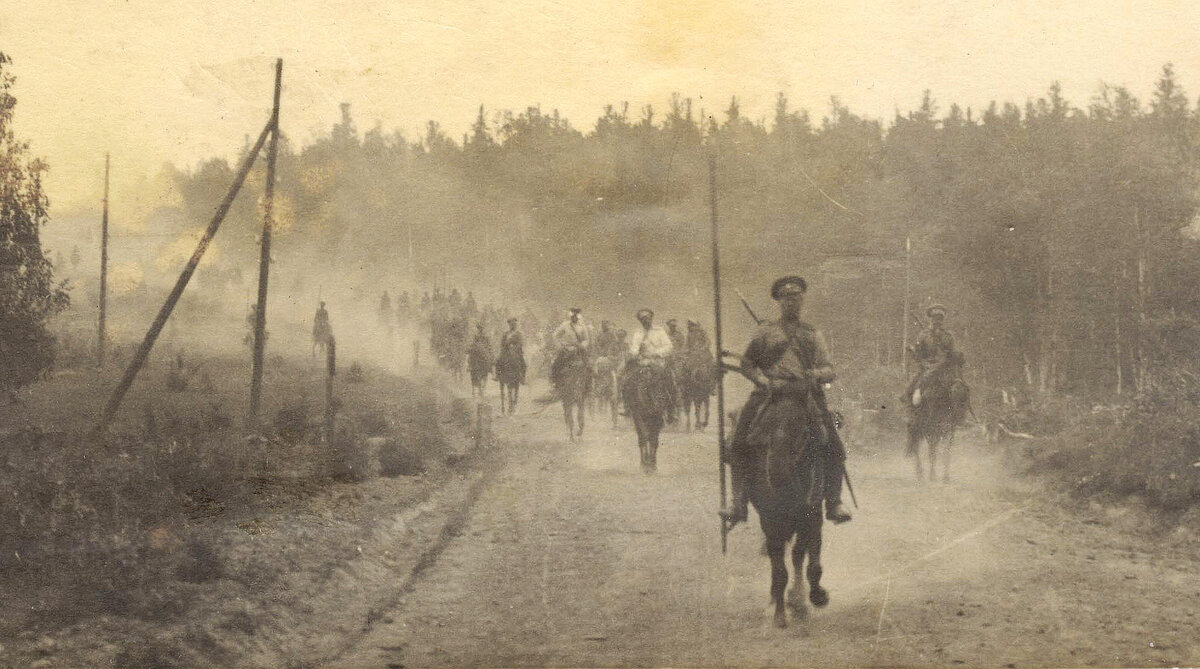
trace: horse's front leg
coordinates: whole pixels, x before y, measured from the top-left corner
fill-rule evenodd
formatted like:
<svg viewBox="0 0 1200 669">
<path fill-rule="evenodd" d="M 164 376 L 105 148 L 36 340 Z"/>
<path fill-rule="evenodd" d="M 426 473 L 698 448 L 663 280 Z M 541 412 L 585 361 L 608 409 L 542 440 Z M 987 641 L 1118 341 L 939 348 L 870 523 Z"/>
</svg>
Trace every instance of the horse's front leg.
<svg viewBox="0 0 1200 669">
<path fill-rule="evenodd" d="M 927 439 L 929 451 L 929 479 L 931 482 L 936 481 L 936 469 L 938 454 L 938 448 L 940 444 L 940 434 Z"/>
<path fill-rule="evenodd" d="M 784 557 L 784 553 L 786 545 L 786 539 L 779 537 L 767 537 L 767 550 L 771 565 L 771 601 L 775 605 L 774 620 L 775 626 L 782 629 L 787 627 L 786 604 L 784 596 L 789 577 Z"/>
<path fill-rule="evenodd" d="M 639 462 L 643 472 L 646 472 L 648 464 L 648 441 L 646 432 L 646 428 L 642 419 L 635 415 L 633 419 L 635 430 L 637 437 L 639 453 Z"/>
<path fill-rule="evenodd" d="M 578 425 L 578 429 L 577 436 L 581 437 L 584 431 L 585 423 L 585 407 L 586 399 L 581 399 L 577 405 Z"/>
<path fill-rule="evenodd" d="M 648 439 L 648 464 L 650 473 L 656 472 L 657 464 L 657 453 L 661 431 L 664 427 L 661 418 L 650 419 Z"/>
<path fill-rule="evenodd" d="M 943 455 L 943 482 L 948 483 L 950 482 L 950 463 L 951 455 L 954 439 L 954 428 L 951 427 L 946 439 L 946 443 Z"/>
<path fill-rule="evenodd" d="M 796 618 L 803 619 L 807 617 L 808 611 L 801 589 L 805 555 L 807 554 L 805 529 L 806 521 L 801 521 L 792 550 L 792 562 L 795 579 L 787 593 L 787 603 L 792 609 Z"/>
<path fill-rule="evenodd" d="M 829 594 L 820 584 L 823 573 L 821 562 L 822 536 L 823 522 L 820 505 L 816 505 L 807 517 L 807 524 L 802 533 L 808 557 L 808 564 L 806 573 L 809 583 L 809 600 L 815 607 L 824 608 L 829 602 Z M 801 543 L 799 537 L 796 543 Z M 797 566 L 797 575 L 799 571 Z"/>
<path fill-rule="evenodd" d="M 570 441 L 574 443 L 575 439 L 574 426 L 572 414 L 572 404 L 570 400 L 564 398 L 563 403 L 564 418 L 566 426 L 568 429 L 568 436 Z"/>
<path fill-rule="evenodd" d="M 919 432 L 914 428 L 910 426 L 908 433 L 908 437 L 907 454 L 912 458 L 918 483 L 924 480 L 923 468 L 921 462 L 920 446 L 921 436 Z"/>
</svg>

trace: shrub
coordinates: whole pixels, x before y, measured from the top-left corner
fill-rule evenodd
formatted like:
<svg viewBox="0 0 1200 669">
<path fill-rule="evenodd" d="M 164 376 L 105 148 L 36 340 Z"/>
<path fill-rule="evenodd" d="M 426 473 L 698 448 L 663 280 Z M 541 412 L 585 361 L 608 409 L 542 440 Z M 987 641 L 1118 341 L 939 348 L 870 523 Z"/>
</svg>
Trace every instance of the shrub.
<svg viewBox="0 0 1200 669">
<path fill-rule="evenodd" d="M 1062 432 L 1047 453 L 1036 458 L 1037 463 L 1068 477 L 1078 494 L 1118 496 L 1141 494 L 1152 504 L 1166 510 L 1184 510 L 1200 502 L 1200 454 L 1200 425 L 1195 424 L 1195 412 L 1200 399 L 1200 376 L 1186 370 L 1158 370 L 1142 396 L 1133 404 L 1112 408 L 1098 407 Z"/>
<path fill-rule="evenodd" d="M 403 442 L 398 439 L 393 438 L 387 440 L 379 450 L 380 471 L 381 475 L 389 477 L 406 476 L 414 476 L 423 473 L 426 468 L 424 456 L 419 448 L 412 442 Z"/>
<path fill-rule="evenodd" d="M 280 439 L 287 443 L 294 444 L 303 441 L 308 431 L 309 417 L 309 408 L 307 402 L 302 399 L 288 404 L 278 411 L 274 420 L 274 427 Z"/>
<path fill-rule="evenodd" d="M 371 459 L 371 452 L 364 439 L 360 438 L 353 426 L 344 421 L 336 426 L 334 439 L 331 445 L 331 454 L 332 474 L 335 478 L 351 481 L 361 481 L 367 479 L 370 473 Z"/>
</svg>

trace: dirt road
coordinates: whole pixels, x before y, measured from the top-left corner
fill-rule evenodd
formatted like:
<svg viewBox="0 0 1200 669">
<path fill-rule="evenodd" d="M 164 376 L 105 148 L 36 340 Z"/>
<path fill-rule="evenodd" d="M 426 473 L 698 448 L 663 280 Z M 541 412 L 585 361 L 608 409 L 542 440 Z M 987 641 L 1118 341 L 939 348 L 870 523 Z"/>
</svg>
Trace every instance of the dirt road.
<svg viewBox="0 0 1200 669">
<path fill-rule="evenodd" d="M 860 506 L 853 523 L 825 529 L 824 578 L 833 602 L 783 631 L 772 627 L 768 598 L 769 570 L 755 516 L 731 535 L 728 554 L 720 553 L 714 434 L 665 433 L 656 477 L 640 474 L 633 430 L 592 423 L 582 443 L 568 444 L 556 406 L 541 416 L 503 419 L 496 427 L 510 443 L 507 462 L 480 496 L 463 530 L 404 598 L 351 649 L 333 660 L 336 666 L 889 665 L 1034 665 L 1177 666 L 1200 661 L 1200 620 L 1195 611 L 1200 595 L 1195 537 L 1183 531 L 1163 535 L 1134 532 L 1131 510 L 1064 508 L 1025 479 L 1008 476 L 980 444 L 959 444 L 954 482 L 920 485 L 907 462 L 893 455 L 850 455 Z M 899 444 L 882 444 L 880 453 L 899 453 Z"/>
</svg>

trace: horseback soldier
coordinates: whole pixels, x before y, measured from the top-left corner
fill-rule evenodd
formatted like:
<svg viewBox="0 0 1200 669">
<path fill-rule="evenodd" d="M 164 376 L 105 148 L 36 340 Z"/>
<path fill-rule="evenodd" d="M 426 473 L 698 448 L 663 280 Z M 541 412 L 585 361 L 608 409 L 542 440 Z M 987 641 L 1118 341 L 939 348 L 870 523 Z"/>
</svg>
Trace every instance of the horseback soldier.
<svg viewBox="0 0 1200 669">
<path fill-rule="evenodd" d="M 598 356 L 610 357 L 614 355 L 616 340 L 615 332 L 611 328 L 609 320 L 602 320 L 600 331 L 597 335 L 596 340 L 596 351 Z"/>
<path fill-rule="evenodd" d="M 510 317 L 507 321 L 509 329 L 500 336 L 500 355 L 497 360 L 497 367 L 502 361 L 510 359 L 519 362 L 519 383 L 525 383 L 526 365 L 523 349 L 523 334 L 518 328 L 518 318 Z"/>
<path fill-rule="evenodd" d="M 685 347 L 686 352 L 690 355 L 711 355 L 710 345 L 706 334 L 698 322 L 688 319 L 687 324 L 688 329 Z"/>
<path fill-rule="evenodd" d="M 731 524 L 747 520 L 749 488 L 762 445 L 751 438 L 764 408 L 771 402 L 804 402 L 809 395 L 815 400 L 825 428 L 821 457 L 824 487 L 823 494 L 827 518 L 837 524 L 851 520 L 851 515 L 841 500 L 845 451 L 825 403 L 823 385 L 835 379 L 823 335 L 810 324 L 799 319 L 807 286 L 803 277 L 789 276 L 778 279 L 771 288 L 771 296 L 779 303 L 781 316 L 778 321 L 765 323 L 748 346 L 743 357 L 742 372 L 757 385 L 741 412 L 729 447 L 733 493 L 732 508 L 724 514 Z"/>
<path fill-rule="evenodd" d="M 921 332 L 915 345 L 911 347 L 908 352 L 918 363 L 918 372 L 911 381 L 902 399 L 908 406 L 913 407 L 920 402 L 920 395 L 918 391 L 931 376 L 956 354 L 953 334 L 943 327 L 946 309 L 942 304 L 934 304 L 928 308 L 926 312 L 931 324 Z"/>
<path fill-rule="evenodd" d="M 629 351 L 630 355 L 638 365 L 648 365 L 663 368 L 674 349 L 670 336 L 661 328 L 653 325 L 654 312 L 647 308 L 637 311 L 637 318 L 643 328 L 635 330 L 629 344 Z"/>
<path fill-rule="evenodd" d="M 624 392 L 626 399 L 625 405 L 627 412 L 630 405 L 628 397 L 633 390 L 640 375 L 650 375 L 652 380 L 651 386 L 656 393 L 662 393 L 669 416 L 668 421 L 674 421 L 675 404 L 673 389 L 667 366 L 674 349 L 670 336 L 660 327 L 653 325 L 654 312 L 650 309 L 644 308 L 638 311 L 636 316 L 642 327 L 635 330 L 629 340 L 627 369 Z"/>
<path fill-rule="evenodd" d="M 593 341 L 591 327 L 585 323 L 580 315 L 582 309 L 574 307 L 569 310 L 570 315 L 569 319 L 560 324 L 551 337 L 558 349 L 551 367 L 551 381 L 556 386 L 561 385 L 561 372 L 566 363 L 574 356 L 581 356 L 586 361 L 589 354 L 593 347 Z"/>
<path fill-rule="evenodd" d="M 685 348 L 685 336 L 683 332 L 679 330 L 676 319 L 671 319 L 666 322 L 667 328 L 667 333 L 672 343 L 673 348 L 677 353 L 681 353 Z"/>
<path fill-rule="evenodd" d="M 489 359 L 489 367 L 492 353 L 491 341 L 486 332 L 485 324 L 479 322 L 476 326 L 476 334 L 471 344 L 471 348 L 486 354 Z"/>
<path fill-rule="evenodd" d="M 321 301 L 318 309 L 315 314 L 312 335 L 313 345 L 311 354 L 315 357 L 317 346 L 325 347 L 333 335 L 328 311 L 326 309 L 325 302 Z"/>
</svg>

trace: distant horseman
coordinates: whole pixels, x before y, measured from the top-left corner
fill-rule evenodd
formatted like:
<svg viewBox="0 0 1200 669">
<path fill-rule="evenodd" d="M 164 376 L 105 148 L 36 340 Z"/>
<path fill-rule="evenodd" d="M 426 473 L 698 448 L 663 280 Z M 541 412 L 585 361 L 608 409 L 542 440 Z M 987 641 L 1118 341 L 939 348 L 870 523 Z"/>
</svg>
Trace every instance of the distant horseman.
<svg viewBox="0 0 1200 669">
<path fill-rule="evenodd" d="M 316 356 L 316 349 L 319 347 L 324 351 L 333 337 L 329 314 L 326 308 L 326 304 L 323 300 L 319 305 L 318 309 L 315 314 L 312 335 L 313 346 L 311 355 Z"/>
<path fill-rule="evenodd" d="M 569 318 L 559 325 L 552 335 L 552 339 L 557 349 L 551 368 L 551 381 L 556 387 L 562 384 L 562 372 L 565 365 L 573 358 L 577 357 L 581 358 L 586 362 L 593 348 L 593 339 L 591 329 L 581 316 L 581 308 L 574 307 L 569 310 Z"/>
<path fill-rule="evenodd" d="M 931 322 L 918 336 L 916 344 L 908 352 L 918 364 L 918 372 L 911 381 L 902 399 L 909 407 L 920 403 L 919 389 L 923 389 L 936 372 L 944 366 L 956 353 L 954 335 L 943 326 L 947 308 L 940 304 L 934 304 L 925 311 Z"/>
</svg>

